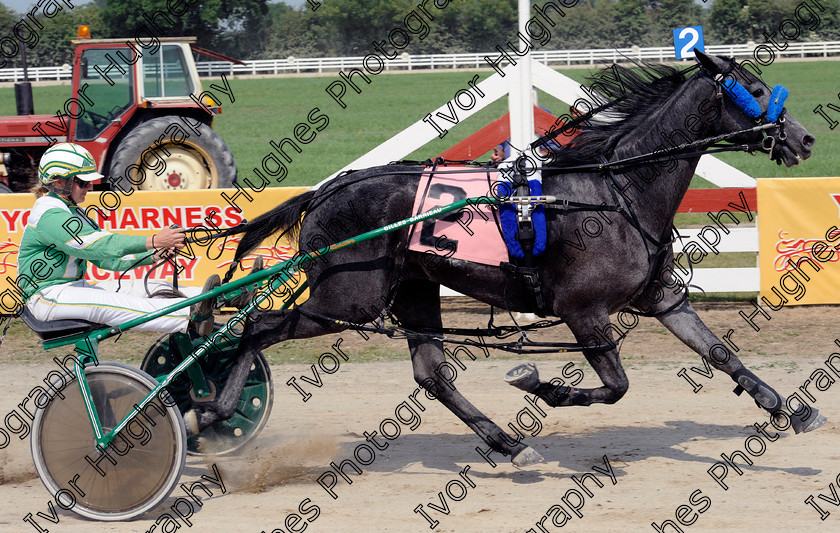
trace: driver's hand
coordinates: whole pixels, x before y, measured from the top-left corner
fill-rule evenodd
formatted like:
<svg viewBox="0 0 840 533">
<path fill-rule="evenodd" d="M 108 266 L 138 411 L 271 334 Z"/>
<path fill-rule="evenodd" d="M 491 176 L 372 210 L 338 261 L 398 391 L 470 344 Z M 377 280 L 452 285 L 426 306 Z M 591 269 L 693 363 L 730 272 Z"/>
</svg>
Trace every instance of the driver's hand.
<svg viewBox="0 0 840 533">
<path fill-rule="evenodd" d="M 185 232 L 184 228 L 177 227 L 179 228 L 165 228 L 160 232 L 152 237 L 149 238 L 147 242 L 147 249 L 182 249 L 185 245 Z"/>
</svg>

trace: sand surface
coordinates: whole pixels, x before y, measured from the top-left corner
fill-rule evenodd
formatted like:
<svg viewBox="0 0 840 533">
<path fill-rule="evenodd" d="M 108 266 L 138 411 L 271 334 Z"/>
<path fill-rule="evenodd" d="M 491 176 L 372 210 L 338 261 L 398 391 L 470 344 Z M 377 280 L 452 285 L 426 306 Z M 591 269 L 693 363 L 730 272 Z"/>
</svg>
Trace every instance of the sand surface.
<svg viewBox="0 0 840 533">
<path fill-rule="evenodd" d="M 700 367 L 699 359 L 649 318 L 627 340 L 621 350 L 631 385 L 628 394 L 616 405 L 550 409 L 539 410 L 527 402 L 523 393 L 503 383 L 503 374 L 518 362 L 493 351 L 475 361 L 465 358 L 455 383 L 472 402 L 503 428 L 512 423 L 547 461 L 520 471 L 497 453 L 491 455 L 495 468 L 475 450 L 484 443 L 443 406 L 416 393 L 409 362 L 343 363 L 335 373 L 322 376 L 322 387 L 305 386 L 312 396 L 307 402 L 285 382 L 292 376 L 311 375 L 308 365 L 274 365 L 275 405 L 267 426 L 254 445 L 239 457 L 188 457 L 182 481 L 188 483 L 219 472 L 226 490 L 205 482 L 213 497 L 205 497 L 187 524 L 179 519 L 180 531 L 218 532 L 351 531 L 423 532 L 433 528 L 417 507 L 431 519 L 437 532 L 655 531 L 651 524 L 671 520 L 684 531 L 837 531 L 840 527 L 838 424 L 840 420 L 840 387 L 824 377 L 806 386 L 829 423 L 814 432 L 797 435 L 768 426 L 764 437 L 753 426 L 769 421 L 748 397 L 732 395 L 733 382 L 717 372 L 711 380 L 687 369 L 688 373 L 702 388 L 698 393 L 678 374 L 682 368 Z M 783 308 L 755 334 L 737 315 L 746 305 L 705 307 L 700 315 L 720 335 L 732 326 L 745 364 L 786 396 L 802 385 L 837 350 L 836 307 Z M 28 441 L 15 438 L 0 454 L 0 532 L 38 531 L 23 519 L 29 512 L 40 527 L 51 532 L 148 532 L 184 493 L 178 488 L 163 505 L 130 522 L 96 523 L 59 508 L 57 524 L 47 520 L 49 495 L 35 474 Z M 51 368 L 42 352 L 43 364 L 1 363 L 5 384 L 0 395 L 0 413 L 8 413 Z M 597 385 L 597 378 L 578 353 L 534 357 L 544 378 L 581 369 L 585 386 Z M 348 458 L 364 470 L 360 476 L 347 465 L 344 470 L 352 485 L 336 475 L 335 500 L 316 480 Z M 371 458 L 364 433 L 376 431 L 384 430 L 399 434 Z M 753 465 L 735 457 L 742 474 L 720 457 L 736 451 L 746 453 Z M 364 349 L 364 343 L 347 343 L 349 355 Z M 725 478 L 726 490 L 709 475 L 709 469 Z M 160 523 L 152 531 L 174 531 L 174 525 Z M 824 522 L 818 510 L 804 501 L 809 498 L 823 510 Z"/>
</svg>

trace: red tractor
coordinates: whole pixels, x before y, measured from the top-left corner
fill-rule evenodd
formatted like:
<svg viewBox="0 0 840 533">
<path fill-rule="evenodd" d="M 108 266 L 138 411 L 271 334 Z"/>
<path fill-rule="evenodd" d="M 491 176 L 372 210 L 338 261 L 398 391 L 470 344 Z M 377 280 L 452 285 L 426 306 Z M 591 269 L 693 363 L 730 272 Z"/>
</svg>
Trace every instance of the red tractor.
<svg viewBox="0 0 840 533">
<path fill-rule="evenodd" d="M 148 43 L 115 39 L 81 39 L 72 41 L 75 46 L 72 95 L 55 115 L 33 115 L 31 85 L 27 82 L 15 84 L 18 116 L 0 117 L 0 192 L 27 192 L 37 181 L 37 168 L 40 157 L 52 143 L 67 141 L 77 143 L 88 149 L 97 161 L 98 169 L 107 178 L 97 187 L 101 189 L 175 190 L 231 187 L 237 178 L 236 164 L 226 143 L 211 127 L 214 115 L 220 112 L 220 105 L 202 91 L 191 48 L 196 38 L 157 38 Z"/>
</svg>

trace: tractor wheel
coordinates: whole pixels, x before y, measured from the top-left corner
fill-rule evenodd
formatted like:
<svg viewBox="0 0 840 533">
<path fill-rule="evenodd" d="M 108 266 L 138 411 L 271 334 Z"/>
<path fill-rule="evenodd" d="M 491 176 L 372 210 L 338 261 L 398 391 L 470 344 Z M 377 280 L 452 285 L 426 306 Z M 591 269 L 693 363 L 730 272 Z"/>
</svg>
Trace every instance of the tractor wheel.
<svg viewBox="0 0 840 533">
<path fill-rule="evenodd" d="M 232 187 L 236 181 L 237 169 L 231 151 L 222 138 L 206 124 L 200 123 L 196 131 L 186 127 L 174 116 L 154 118 L 139 125 L 122 140 L 113 153 L 106 175 L 113 181 L 127 179 L 132 187 L 139 190 L 193 190 Z M 179 125 L 180 131 L 169 127 L 175 124 Z M 184 130 L 190 135 L 182 139 Z M 122 189 L 130 185 L 123 181 Z"/>
</svg>

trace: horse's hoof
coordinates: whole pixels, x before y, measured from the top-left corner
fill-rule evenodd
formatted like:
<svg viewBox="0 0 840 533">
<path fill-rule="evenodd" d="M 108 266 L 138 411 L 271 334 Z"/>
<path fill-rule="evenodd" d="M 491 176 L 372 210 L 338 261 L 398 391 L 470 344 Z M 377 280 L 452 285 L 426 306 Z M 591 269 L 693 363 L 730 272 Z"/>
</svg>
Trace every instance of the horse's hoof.
<svg viewBox="0 0 840 533">
<path fill-rule="evenodd" d="M 803 420 L 801 416 L 797 412 L 799 408 L 790 416 L 791 420 L 791 424 L 796 434 L 807 432 L 815 430 L 824 425 L 827 421 L 826 417 L 820 414 L 818 410 L 814 407 L 810 407 L 809 417 Z"/>
<path fill-rule="evenodd" d="M 509 384 L 515 387 L 530 393 L 534 393 L 540 384 L 538 372 L 536 366 L 531 363 L 525 363 L 519 365 L 508 371 L 505 377 L 505 381 Z"/>
<path fill-rule="evenodd" d="M 822 426 L 827 422 L 827 418 L 821 414 L 817 413 L 816 417 L 814 419 L 803 431 L 807 432 L 818 429 Z"/>
<path fill-rule="evenodd" d="M 512 458 L 512 464 L 517 467 L 520 468 L 544 462 L 543 456 L 530 447 L 527 447 Z"/>
</svg>

